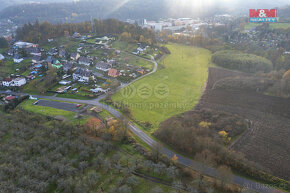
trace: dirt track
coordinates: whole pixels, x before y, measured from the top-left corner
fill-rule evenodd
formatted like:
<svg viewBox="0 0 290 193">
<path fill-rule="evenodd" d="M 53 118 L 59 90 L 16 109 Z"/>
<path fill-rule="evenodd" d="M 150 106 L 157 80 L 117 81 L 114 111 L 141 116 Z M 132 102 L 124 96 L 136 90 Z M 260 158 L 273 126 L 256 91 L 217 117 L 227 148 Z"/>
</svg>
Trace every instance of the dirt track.
<svg viewBox="0 0 290 193">
<path fill-rule="evenodd" d="M 213 90 L 211 89 L 215 82 L 222 79 L 222 70 L 218 69 L 215 74 L 215 69 L 211 68 L 210 71 L 208 88 L 195 109 L 208 108 L 213 110 L 237 114 L 251 121 L 252 125 L 250 129 L 244 133 L 242 137 L 233 145 L 233 149 L 242 152 L 250 160 L 256 162 L 275 175 L 290 181 L 290 145 L 289 141 L 290 137 L 290 100 L 276 97 L 267 96 L 253 92 L 221 90 Z M 224 73 L 225 77 L 234 76 L 240 73 L 232 72 L 231 75 L 227 69 Z"/>
</svg>

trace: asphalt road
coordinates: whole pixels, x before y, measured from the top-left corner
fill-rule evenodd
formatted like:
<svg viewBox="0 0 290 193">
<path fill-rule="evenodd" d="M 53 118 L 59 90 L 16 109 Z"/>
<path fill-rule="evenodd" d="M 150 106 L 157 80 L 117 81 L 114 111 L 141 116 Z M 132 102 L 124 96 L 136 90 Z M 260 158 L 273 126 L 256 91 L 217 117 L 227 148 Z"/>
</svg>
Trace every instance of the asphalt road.
<svg viewBox="0 0 290 193">
<path fill-rule="evenodd" d="M 197 171 L 209 176 L 214 177 L 218 177 L 218 173 L 216 169 L 205 165 L 185 157 L 166 148 L 162 146 L 162 153 L 171 159 L 175 154 L 178 158 L 178 162 L 183 165 Z M 123 116 L 120 112 L 113 108 L 107 105 L 100 103 L 100 100 L 106 96 L 102 94 L 99 98 L 92 100 L 84 100 L 72 99 L 62 98 L 50 96 L 44 96 L 34 95 L 32 96 L 41 99 L 48 99 L 71 102 L 80 103 L 90 105 L 95 105 L 100 106 L 104 109 L 108 111 L 117 118 L 128 119 Z M 245 188 L 253 190 L 260 193 L 276 193 L 283 192 L 278 190 L 256 182 L 251 180 L 233 175 L 233 183 Z M 158 143 L 139 128 L 133 123 L 128 120 L 129 129 L 147 144 L 153 148 Z M 155 66 L 153 71 L 147 75 L 154 73 L 157 69 L 157 64 L 155 61 L 151 61 Z M 119 89 L 123 88 L 130 84 L 121 85 Z M 56 105 L 56 108 L 61 108 L 60 106 Z M 5 93 L 5 91 L 0 91 L 0 93 Z M 20 93 L 14 93 L 8 94 L 18 94 Z"/>
</svg>

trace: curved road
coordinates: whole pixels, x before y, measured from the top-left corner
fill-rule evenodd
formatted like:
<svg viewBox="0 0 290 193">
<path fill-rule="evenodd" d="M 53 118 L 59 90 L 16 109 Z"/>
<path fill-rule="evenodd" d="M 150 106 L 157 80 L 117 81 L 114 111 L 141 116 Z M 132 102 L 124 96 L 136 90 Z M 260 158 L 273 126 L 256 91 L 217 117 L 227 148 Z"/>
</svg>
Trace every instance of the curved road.
<svg viewBox="0 0 290 193">
<path fill-rule="evenodd" d="M 155 147 L 158 143 L 130 121 L 123 115 L 115 109 L 107 105 L 100 103 L 101 98 L 102 100 L 107 95 L 102 95 L 96 99 L 92 100 L 83 100 L 63 98 L 49 96 L 31 95 L 34 97 L 44 99 L 48 99 L 71 102 L 80 103 L 99 106 L 108 111 L 117 118 L 121 118 L 128 121 L 128 125 L 130 130 L 147 144 L 151 147 Z M 171 159 L 175 154 L 178 158 L 178 162 L 183 165 L 197 171 L 209 176 L 213 177 L 217 177 L 218 173 L 216 169 L 210 167 L 203 164 L 187 158 L 172 151 L 167 148 L 162 147 L 162 153 Z M 233 183 L 238 185 L 255 191 L 261 193 L 276 193 L 283 192 L 278 190 L 256 182 L 234 175 L 233 178 Z M 144 77 L 156 72 L 158 66 L 156 61 L 154 61 L 151 55 L 152 60 L 147 60 L 154 63 L 154 67 L 153 71 L 139 78 L 128 84 L 121 85 L 118 89 L 119 90 L 123 88 Z M 13 94 L 21 94 L 19 93 L 0 91 L 0 93 Z M 26 93 L 21 93 L 24 94 Z"/>
</svg>

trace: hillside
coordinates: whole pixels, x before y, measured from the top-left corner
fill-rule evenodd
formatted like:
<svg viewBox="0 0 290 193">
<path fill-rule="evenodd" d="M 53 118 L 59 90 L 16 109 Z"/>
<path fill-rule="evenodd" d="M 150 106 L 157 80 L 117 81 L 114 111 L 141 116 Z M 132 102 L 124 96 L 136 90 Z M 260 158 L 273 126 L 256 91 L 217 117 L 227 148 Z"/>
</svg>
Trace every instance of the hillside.
<svg viewBox="0 0 290 193">
<path fill-rule="evenodd" d="M 167 46 L 171 53 L 170 55 L 166 56 L 159 66 L 160 68 L 157 72 L 136 82 L 130 86 L 135 91 L 130 97 L 126 96 L 127 88 L 126 88 L 115 94 L 112 98 L 116 105 L 128 105 L 134 119 L 140 123 L 146 122 L 151 125 L 150 129 L 155 130 L 159 127 L 160 122 L 165 120 L 172 116 L 191 109 L 197 104 L 202 92 L 202 88 L 207 80 L 207 68 L 211 65 L 210 61 L 211 53 L 205 49 L 175 44 L 168 44 Z"/>
<path fill-rule="evenodd" d="M 182 17 L 207 16 L 208 14 L 212 15 L 220 12 L 220 8 L 210 8 L 205 11 L 197 10 L 193 12 L 191 8 L 185 7 L 175 3 L 173 8 L 171 3 L 169 3 L 165 0 L 158 0 L 156 1 L 152 0 L 144 1 L 140 0 L 128 1 L 110 0 L 106 1 L 98 0 L 92 1 L 86 0 L 72 3 L 50 3 L 46 2 L 45 4 L 27 4 L 11 6 L 6 8 L 0 12 L 0 19 L 10 18 L 19 23 L 25 23 L 34 21 L 37 19 L 41 21 L 45 20 L 53 23 L 68 22 L 77 22 L 89 20 L 93 18 L 103 19 L 108 18 L 117 18 L 121 20 L 132 19 L 155 19 L 175 17 Z"/>
<path fill-rule="evenodd" d="M 32 3 L 45 3 L 62 2 L 70 2 L 73 0 L 37 0 L 33 1 L 29 0 L 0 0 L 0 4 L 1 4 L 0 8 L 0 12 L 3 8 L 4 9 L 7 7 L 21 4 Z"/>
<path fill-rule="evenodd" d="M 172 181 L 174 176 L 178 175 L 177 169 L 172 166 L 169 167 L 161 162 L 153 162 L 147 159 L 130 146 L 114 142 L 108 135 L 101 138 L 93 137 L 79 127 L 66 123 L 51 121 L 41 116 L 34 114 L 21 112 L 10 115 L 0 113 L 0 136 L 1 140 L 0 145 L 1 152 L 0 159 L 0 188 L 1 192 L 45 192 L 49 193 L 56 192 L 72 193 L 81 192 L 117 192 L 121 193 L 140 192 L 169 192 L 175 190 L 172 187 L 150 181 L 135 175 L 136 173 L 146 175 L 147 171 L 153 175 L 167 181 Z M 148 168 L 159 168 L 154 171 Z"/>
</svg>

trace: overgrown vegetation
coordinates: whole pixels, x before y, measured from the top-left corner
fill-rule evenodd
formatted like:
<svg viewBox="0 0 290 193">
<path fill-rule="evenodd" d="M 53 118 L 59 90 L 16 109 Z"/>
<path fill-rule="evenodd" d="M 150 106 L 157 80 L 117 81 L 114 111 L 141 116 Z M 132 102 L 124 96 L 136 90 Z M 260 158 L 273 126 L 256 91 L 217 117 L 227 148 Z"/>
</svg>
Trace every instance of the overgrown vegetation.
<svg viewBox="0 0 290 193">
<path fill-rule="evenodd" d="M 245 54 L 240 52 L 229 50 L 222 50 L 224 51 L 219 51 L 213 54 L 212 58 L 212 62 L 220 66 L 231 69 L 238 70 L 245 72 L 253 73 L 256 72 L 260 71 L 264 72 L 268 72 L 272 70 L 273 66 L 271 62 L 265 58 L 251 54 Z"/>
<path fill-rule="evenodd" d="M 161 140 L 167 144 L 171 144 L 175 148 L 193 157 L 197 160 L 212 166 L 217 167 L 221 165 L 226 165 L 238 172 L 259 180 L 263 182 L 286 190 L 290 190 L 290 184 L 286 181 L 273 176 L 264 172 L 260 166 L 247 160 L 243 155 L 229 149 L 223 146 L 231 141 L 231 137 L 236 137 L 247 128 L 247 123 L 240 117 L 234 115 L 212 112 L 209 110 L 202 109 L 200 110 L 190 111 L 180 115 L 178 115 L 162 123 L 160 129 L 155 132 L 155 135 Z"/>
</svg>

